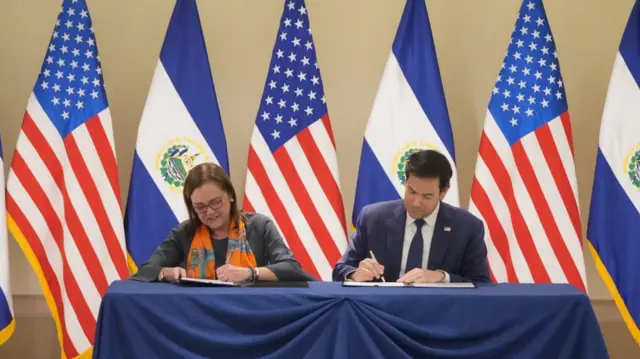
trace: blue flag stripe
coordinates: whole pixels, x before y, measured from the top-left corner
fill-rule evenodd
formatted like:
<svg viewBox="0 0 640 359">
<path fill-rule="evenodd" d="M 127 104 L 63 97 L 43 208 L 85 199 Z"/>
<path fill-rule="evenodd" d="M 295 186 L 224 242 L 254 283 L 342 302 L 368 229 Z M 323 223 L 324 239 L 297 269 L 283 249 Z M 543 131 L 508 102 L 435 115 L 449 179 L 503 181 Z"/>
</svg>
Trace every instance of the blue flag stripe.
<svg viewBox="0 0 640 359">
<path fill-rule="evenodd" d="M 363 207 L 369 204 L 389 200 L 395 200 L 400 198 L 396 189 L 389 180 L 387 175 L 365 138 L 362 148 L 361 160 L 357 180 L 354 207 L 352 218 L 352 224 L 355 225 L 359 213 Z"/>
<path fill-rule="evenodd" d="M 639 87 L 640 87 L 640 56 L 638 56 L 638 50 L 640 42 L 640 3 L 636 1 L 632 10 L 627 26 L 624 31 L 619 50 L 628 68 Z"/>
<path fill-rule="evenodd" d="M 127 248 L 134 262 L 139 266 L 151 256 L 161 240 L 167 236 L 178 221 L 171 209 L 146 169 L 137 153 L 135 153 L 130 186 L 129 196 L 127 200 L 125 220 L 124 224 L 127 241 Z"/>
<path fill-rule="evenodd" d="M 635 279 L 637 271 L 638 255 L 640 251 L 640 243 L 637 232 L 632 230 L 640 221 L 640 214 L 623 189 L 612 171 L 602 152 L 598 151 L 587 233 L 587 237 L 598 253 L 600 258 L 606 267 L 618 291 L 634 321 L 637 329 L 640 319 L 640 283 Z"/>
<path fill-rule="evenodd" d="M 452 130 L 444 94 L 432 31 L 428 17 L 427 10 L 424 0 L 408 0 L 405 7 L 393 45 L 393 52 L 404 74 L 406 79 L 423 109 L 454 161 L 455 156 Z"/>
<path fill-rule="evenodd" d="M 10 336 L 13 329 L 9 327 L 9 326 L 14 319 L 6 296 L 11 294 L 5 292 L 2 286 L 0 286 L 0 344 Z M 2 142 L 0 138 L 0 165 L 4 164 L 2 160 L 3 155 L 2 150 Z M 6 248 L 0 248 L 0 251 L 8 251 L 8 246 L 3 246 Z M 4 273 L 0 273 L 0 275 L 6 276 L 10 275 L 8 271 Z M 7 234 L 8 233 L 0 233 L 0 235 L 5 237 L 5 243 Z M 4 184 L 4 176 L 0 182 Z M 4 263 L 4 264 L 8 270 L 8 263 Z M 4 206 L 6 204 L 1 202 L 0 205 Z M 8 258 L 8 252 L 7 255 Z"/>
<path fill-rule="evenodd" d="M 10 324 L 13 319 L 6 296 L 2 287 L 0 287 L 0 331 L 6 327 Z"/>
<path fill-rule="evenodd" d="M 226 141 L 207 53 L 206 47 L 196 3 L 194 0 L 179 0 L 175 6 L 160 55 L 160 59 L 175 88 L 197 126 L 215 155 L 221 167 L 229 174 L 229 167 Z"/>
</svg>

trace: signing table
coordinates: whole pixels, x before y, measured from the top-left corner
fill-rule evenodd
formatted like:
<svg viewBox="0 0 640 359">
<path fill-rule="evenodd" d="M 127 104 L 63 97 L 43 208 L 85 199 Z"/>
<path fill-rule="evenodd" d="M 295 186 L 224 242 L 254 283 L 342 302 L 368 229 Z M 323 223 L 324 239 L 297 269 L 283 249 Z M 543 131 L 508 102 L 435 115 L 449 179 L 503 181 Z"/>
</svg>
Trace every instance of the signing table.
<svg viewBox="0 0 640 359">
<path fill-rule="evenodd" d="M 175 284 L 126 281 L 113 282 L 102 301 L 95 338 L 94 358 L 108 359 L 121 358 L 344 358 L 566 358 L 607 358 L 608 354 L 588 296 L 569 285 L 498 284 L 468 288 L 365 288 L 343 287 L 341 283 L 312 282 L 305 288 L 251 287 L 187 287 Z"/>
</svg>

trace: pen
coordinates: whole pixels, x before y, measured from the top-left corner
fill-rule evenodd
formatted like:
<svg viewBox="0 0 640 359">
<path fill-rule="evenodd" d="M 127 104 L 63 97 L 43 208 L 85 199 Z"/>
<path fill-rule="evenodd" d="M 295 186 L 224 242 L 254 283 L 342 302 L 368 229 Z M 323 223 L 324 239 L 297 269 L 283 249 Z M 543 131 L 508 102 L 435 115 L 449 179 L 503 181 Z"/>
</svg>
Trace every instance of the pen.
<svg viewBox="0 0 640 359">
<path fill-rule="evenodd" d="M 377 262 L 379 263 L 375 257 L 372 251 L 370 249 L 370 254 L 372 259 Z M 380 277 L 383 282 L 387 282 L 386 281 L 383 275 L 380 276 L 382 277 Z"/>
</svg>

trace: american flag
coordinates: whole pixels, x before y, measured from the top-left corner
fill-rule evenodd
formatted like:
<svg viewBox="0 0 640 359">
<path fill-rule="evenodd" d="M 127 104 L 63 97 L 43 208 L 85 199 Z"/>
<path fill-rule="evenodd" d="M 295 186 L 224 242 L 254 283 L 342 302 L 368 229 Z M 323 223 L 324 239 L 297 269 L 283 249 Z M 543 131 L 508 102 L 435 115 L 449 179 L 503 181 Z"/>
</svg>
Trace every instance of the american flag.
<svg viewBox="0 0 640 359">
<path fill-rule="evenodd" d="M 285 240 L 304 269 L 317 278 L 330 281 L 333 266 L 339 259 L 346 246 L 346 231 L 344 209 L 341 197 L 335 146 L 306 6 L 303 0 L 294 0 L 285 3 L 265 86 L 251 140 L 248 158 L 248 169 L 243 207 L 272 217 Z"/>
<path fill-rule="evenodd" d="M 484 125 L 471 193 L 470 210 L 484 220 L 491 272 L 497 282 L 570 283 L 585 291 L 586 286 L 571 127 L 564 86 L 553 36 L 541 0 L 525 0 L 522 4 L 509 47 L 493 91 Z"/>
<path fill-rule="evenodd" d="M 88 9 L 84 0 L 65 0 L 58 16 L 42 67 L 28 102 L 17 144 L 11 163 L 6 192 L 7 209 L 10 228 L 37 275 L 55 321 L 61 342 L 62 354 L 66 357 L 76 357 L 91 350 L 101 299 L 111 281 L 128 277 L 117 167 L 113 142 L 112 126 L 96 42 Z"/>
</svg>

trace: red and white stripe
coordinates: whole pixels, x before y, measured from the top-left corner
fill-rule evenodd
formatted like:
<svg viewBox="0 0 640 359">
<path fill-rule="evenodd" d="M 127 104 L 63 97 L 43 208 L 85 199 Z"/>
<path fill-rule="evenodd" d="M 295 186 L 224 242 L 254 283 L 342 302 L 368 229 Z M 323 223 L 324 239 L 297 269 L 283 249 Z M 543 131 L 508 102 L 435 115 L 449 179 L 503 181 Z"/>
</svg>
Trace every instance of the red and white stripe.
<svg viewBox="0 0 640 359">
<path fill-rule="evenodd" d="M 482 219 L 485 225 L 485 239 L 488 250 L 488 258 L 493 278 L 496 282 L 570 283 L 586 292 L 586 282 L 579 211 L 570 119 L 568 113 L 563 114 L 510 146 L 489 110 L 488 111 L 479 151 L 471 193 L 470 211 Z"/>
<path fill-rule="evenodd" d="M 33 94 L 29 100 L 7 182 L 7 212 L 13 219 L 34 254 L 55 304 L 61 329 L 63 350 L 67 357 L 74 357 L 90 348 L 93 342 L 97 317 L 101 300 L 111 282 L 128 276 L 117 167 L 114 150 L 111 120 L 108 108 L 89 120 L 63 139 Z"/>
<path fill-rule="evenodd" d="M 292 138 L 272 153 L 258 128 L 254 128 L 248 159 L 248 167 L 243 208 L 270 216 L 304 270 L 322 280 L 330 280 L 333 266 L 340 258 L 347 245 L 344 209 L 340 190 L 335 145 L 329 120 L 329 115 L 325 115 L 322 119 L 315 122 Z"/>
</svg>

